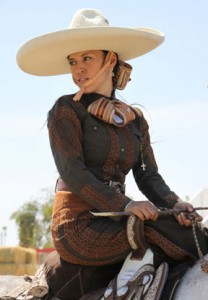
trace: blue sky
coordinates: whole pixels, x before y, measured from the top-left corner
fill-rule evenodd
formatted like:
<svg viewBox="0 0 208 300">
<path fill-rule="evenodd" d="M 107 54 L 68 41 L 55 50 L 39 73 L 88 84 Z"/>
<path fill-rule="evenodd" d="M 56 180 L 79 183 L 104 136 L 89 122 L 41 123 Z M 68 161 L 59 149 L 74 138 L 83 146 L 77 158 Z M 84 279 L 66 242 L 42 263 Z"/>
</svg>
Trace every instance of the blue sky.
<svg viewBox="0 0 208 300">
<path fill-rule="evenodd" d="M 7 237 L 3 244 L 12 246 L 18 244 L 17 231 L 14 222 L 10 220 L 10 215 L 24 203 L 40 194 L 40 190 L 44 188 L 53 189 L 57 176 L 56 170 L 49 147 L 47 131 L 45 124 L 47 113 L 57 98 L 64 94 L 72 93 L 77 90 L 72 83 L 69 75 L 65 75 L 53 77 L 36 77 L 23 73 L 16 64 L 16 51 L 28 39 L 47 33 L 67 28 L 75 11 L 81 8 L 95 8 L 102 11 L 112 26 L 131 27 L 152 27 L 163 31 L 166 37 L 165 41 L 159 48 L 140 58 L 130 61 L 133 67 L 132 80 L 124 91 L 118 93 L 117 97 L 123 99 L 129 103 L 140 103 L 144 108 L 144 112 L 149 122 L 153 146 L 160 172 L 169 186 L 183 199 L 187 196 L 192 197 L 202 189 L 207 187 L 208 147 L 208 65 L 207 61 L 208 45 L 208 20 L 207 16 L 208 6 L 207 0 L 188 1 L 174 0 L 151 0 L 89 1 L 43 0 L 1 0 L 0 7 L 0 37 L 1 41 L 0 56 L 0 145 L 0 192 L 1 198 L 0 221 L 0 234 L 2 226 L 7 226 Z M 127 193 L 135 199 L 141 200 L 145 197 L 139 193 L 134 183 L 131 174 L 127 178 Z M 124 47 L 129 47 L 125 43 L 124 36 Z"/>
</svg>

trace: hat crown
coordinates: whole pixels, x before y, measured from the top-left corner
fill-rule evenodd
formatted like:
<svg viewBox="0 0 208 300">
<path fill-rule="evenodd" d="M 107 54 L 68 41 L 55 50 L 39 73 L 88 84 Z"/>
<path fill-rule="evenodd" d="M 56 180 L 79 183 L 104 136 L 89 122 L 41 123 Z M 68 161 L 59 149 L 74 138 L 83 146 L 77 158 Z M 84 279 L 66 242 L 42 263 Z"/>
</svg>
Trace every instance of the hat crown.
<svg viewBox="0 0 208 300">
<path fill-rule="evenodd" d="M 74 28 L 93 27 L 104 27 L 109 26 L 108 20 L 104 17 L 100 11 L 93 9 L 82 9 L 78 11 L 77 11 L 72 19 L 69 28 Z"/>
</svg>

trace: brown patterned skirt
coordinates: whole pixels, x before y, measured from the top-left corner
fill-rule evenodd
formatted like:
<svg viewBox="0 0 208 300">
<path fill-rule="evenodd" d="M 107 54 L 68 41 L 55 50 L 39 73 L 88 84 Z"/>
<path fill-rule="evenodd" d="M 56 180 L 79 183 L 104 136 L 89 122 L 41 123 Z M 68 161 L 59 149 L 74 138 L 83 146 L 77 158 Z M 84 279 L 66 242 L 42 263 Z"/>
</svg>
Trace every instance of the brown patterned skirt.
<svg viewBox="0 0 208 300">
<path fill-rule="evenodd" d="M 61 258 L 73 264 L 88 265 L 104 265 L 121 261 L 127 256 L 130 251 L 130 247 L 127 239 L 126 230 L 126 219 L 119 221 L 120 222 L 104 217 L 101 218 L 95 217 L 90 213 L 91 208 L 86 202 L 70 192 L 57 192 L 55 198 L 52 221 L 52 234 L 54 245 Z"/>
<path fill-rule="evenodd" d="M 99 266 L 115 263 L 123 260 L 131 250 L 126 233 L 126 217 L 122 218 L 118 221 L 110 218 L 93 216 L 90 212 L 92 208 L 86 202 L 70 192 L 56 192 L 52 222 L 52 235 L 55 248 L 62 259 L 70 263 L 89 266 Z M 147 243 L 151 246 L 154 252 L 157 248 L 164 260 L 168 258 L 174 261 L 194 260 L 198 259 L 198 253 L 193 236 L 192 229 L 181 225 L 176 221 L 174 217 L 167 216 L 167 217 L 160 218 L 156 221 L 145 221 L 144 232 Z M 201 229 L 196 228 L 201 249 L 204 254 L 208 252 L 208 238 Z"/>
</svg>

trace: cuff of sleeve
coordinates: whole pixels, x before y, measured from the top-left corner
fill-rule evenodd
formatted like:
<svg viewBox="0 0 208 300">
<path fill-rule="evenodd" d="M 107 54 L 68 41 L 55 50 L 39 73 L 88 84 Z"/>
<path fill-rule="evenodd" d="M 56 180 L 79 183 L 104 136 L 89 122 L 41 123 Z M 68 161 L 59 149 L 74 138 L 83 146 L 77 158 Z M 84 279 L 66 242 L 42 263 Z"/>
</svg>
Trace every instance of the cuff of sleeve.
<svg viewBox="0 0 208 300">
<path fill-rule="evenodd" d="M 129 205 L 133 202 L 135 201 L 131 200 L 130 200 L 128 204 L 125 206 L 124 211 L 126 211 Z"/>
</svg>

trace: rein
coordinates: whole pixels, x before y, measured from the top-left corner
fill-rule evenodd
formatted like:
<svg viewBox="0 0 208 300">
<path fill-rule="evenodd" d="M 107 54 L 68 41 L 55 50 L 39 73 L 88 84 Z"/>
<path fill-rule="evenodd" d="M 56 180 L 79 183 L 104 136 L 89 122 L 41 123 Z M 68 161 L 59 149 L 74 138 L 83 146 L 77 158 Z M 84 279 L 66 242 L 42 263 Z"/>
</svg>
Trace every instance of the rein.
<svg viewBox="0 0 208 300">
<path fill-rule="evenodd" d="M 194 239 L 198 253 L 200 261 L 202 271 L 206 272 L 207 274 L 208 272 L 208 261 L 204 259 L 204 256 L 200 248 L 200 247 L 197 236 L 196 231 L 196 225 L 195 216 L 192 214 L 190 214 L 189 217 L 192 222 L 192 230 Z"/>
<path fill-rule="evenodd" d="M 184 209 L 169 209 L 161 207 L 159 209 L 158 207 L 158 212 L 159 216 L 172 215 L 177 214 L 181 214 L 179 213 L 183 212 L 189 215 L 192 215 L 195 211 L 200 210 L 208 210 L 208 207 L 197 207 L 193 209 L 193 213 L 192 211 L 191 213 Z M 95 216 L 106 217 L 127 216 L 134 215 L 130 212 L 96 212 L 90 211 L 91 214 Z"/>
</svg>

